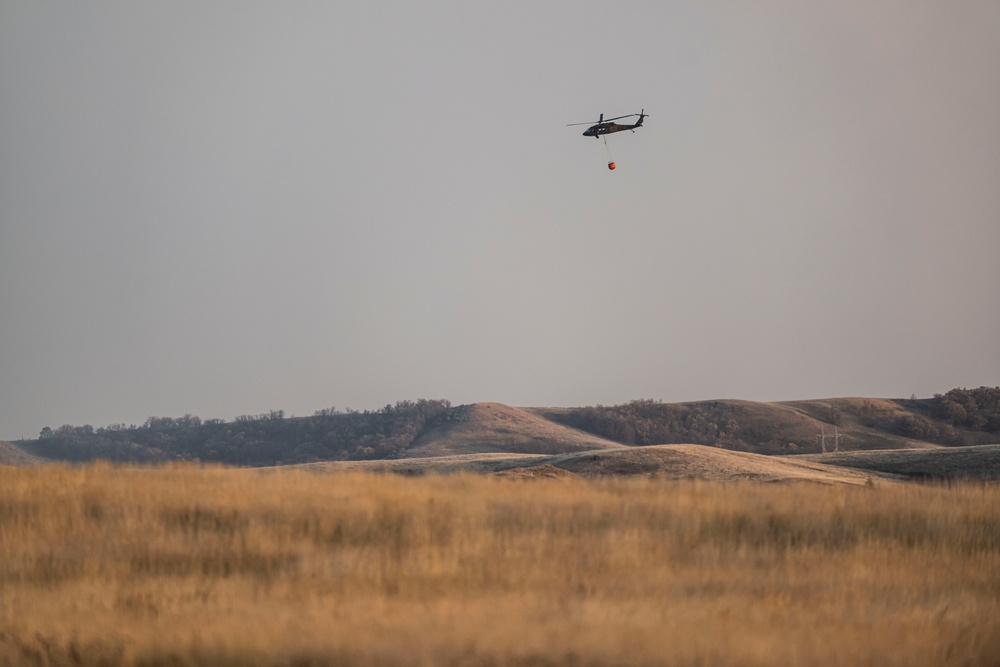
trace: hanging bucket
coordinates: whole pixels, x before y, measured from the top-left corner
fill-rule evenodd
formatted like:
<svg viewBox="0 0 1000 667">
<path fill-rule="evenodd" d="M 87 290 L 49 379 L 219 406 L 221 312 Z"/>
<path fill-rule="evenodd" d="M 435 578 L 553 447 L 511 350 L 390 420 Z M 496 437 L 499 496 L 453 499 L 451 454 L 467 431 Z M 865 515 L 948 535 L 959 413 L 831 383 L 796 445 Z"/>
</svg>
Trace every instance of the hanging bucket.
<svg viewBox="0 0 1000 667">
<path fill-rule="evenodd" d="M 608 169 L 610 170 L 614 170 L 616 167 L 616 163 L 613 161 L 609 161 L 608 164 Z"/>
</svg>

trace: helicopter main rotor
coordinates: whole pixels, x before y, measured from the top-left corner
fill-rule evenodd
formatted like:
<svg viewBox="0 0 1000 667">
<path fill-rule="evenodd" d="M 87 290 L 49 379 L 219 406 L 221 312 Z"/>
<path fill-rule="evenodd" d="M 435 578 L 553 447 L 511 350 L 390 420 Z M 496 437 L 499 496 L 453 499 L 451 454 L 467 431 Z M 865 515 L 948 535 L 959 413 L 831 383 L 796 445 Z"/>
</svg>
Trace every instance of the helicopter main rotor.
<svg viewBox="0 0 1000 667">
<path fill-rule="evenodd" d="M 635 113 L 607 119 L 606 120 L 603 118 L 603 114 L 600 114 L 600 118 L 596 123 L 592 122 L 587 122 L 575 123 L 567 124 L 567 126 L 572 126 L 588 124 L 589 125 L 602 125 L 620 119 L 640 115 Z"/>
</svg>

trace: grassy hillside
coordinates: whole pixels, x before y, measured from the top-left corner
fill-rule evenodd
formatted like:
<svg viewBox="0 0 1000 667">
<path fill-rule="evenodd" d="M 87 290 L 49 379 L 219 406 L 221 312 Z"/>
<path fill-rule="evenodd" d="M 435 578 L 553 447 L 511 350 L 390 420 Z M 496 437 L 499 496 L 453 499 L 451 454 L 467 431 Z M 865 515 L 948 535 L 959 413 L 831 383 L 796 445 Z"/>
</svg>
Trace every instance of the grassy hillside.
<svg viewBox="0 0 1000 667">
<path fill-rule="evenodd" d="M 16 466 L 25 465 L 32 465 L 40 463 L 41 459 L 30 454 L 14 444 L 0 440 L 0 465 Z"/>
<path fill-rule="evenodd" d="M 815 483 L 860 485 L 898 477 L 880 474 L 876 469 L 865 471 L 805 460 L 801 457 L 768 456 L 750 453 L 729 451 L 700 445 L 654 445 L 643 447 L 605 449 L 549 455 L 489 453 L 393 460 L 319 463 L 303 465 L 303 469 L 320 472 L 341 471 L 391 472 L 409 475 L 458 472 L 506 474 L 515 469 L 519 476 L 535 477 L 555 470 L 586 478 L 619 477 L 646 477 L 660 479 L 687 480 L 695 479 L 719 482 L 749 481 L 768 482 L 806 481 Z"/>
<path fill-rule="evenodd" d="M 545 418 L 533 412 L 496 403 L 480 403 L 451 409 L 447 420 L 429 426 L 403 454 L 407 458 L 497 452 L 549 454 L 605 449 L 622 448 L 622 444 L 572 428 Z"/>
<path fill-rule="evenodd" d="M 681 403 L 665 403 L 649 400 L 639 400 L 620 405 L 577 408 L 533 408 L 533 412 L 548 419 L 628 445 L 637 446 L 671 443 L 693 443 L 766 454 L 820 453 L 825 441 L 828 451 L 838 447 L 843 450 L 916 448 L 997 443 L 1000 439 L 1000 389 L 984 388 L 975 391 L 976 398 L 967 398 L 963 408 L 947 397 L 962 394 L 963 390 L 953 390 L 946 395 L 924 400 L 901 400 L 858 398 L 841 398 L 768 403 L 734 400 L 722 400 Z"/>
<path fill-rule="evenodd" d="M 27 453 L 53 460 L 84 461 L 99 459 L 134 462 L 207 461 L 246 466 L 271 466 L 325 461 L 380 460 L 489 453 L 556 454 L 666 444 L 697 444 L 759 454 L 797 454 L 839 450 L 926 448 L 1000 442 L 1000 389 L 983 387 L 976 390 L 955 390 L 928 400 L 847 398 L 771 403 L 731 400 L 674 403 L 640 400 L 620 405 L 573 408 L 516 408 L 492 402 L 453 407 L 445 400 L 403 401 L 372 412 L 321 410 L 311 417 L 287 418 L 281 410 L 227 421 L 195 418 L 150 418 L 141 426 L 119 424 L 97 429 L 87 425 L 43 429 L 38 440 L 16 443 Z"/>
<path fill-rule="evenodd" d="M 923 450 L 855 451 L 802 456 L 797 458 L 813 462 L 862 470 L 868 470 L 897 475 L 907 479 L 935 481 L 940 480 L 965 480 L 1000 481 L 1000 445 L 981 445 L 977 446 Z"/>
<path fill-rule="evenodd" d="M 802 481 L 826 484 L 869 484 L 892 480 L 955 480 L 1000 481 L 1000 444 L 947 448 L 862 451 L 807 455 L 771 456 L 731 451 L 700 445 L 655 445 L 552 455 L 487 453 L 391 460 L 316 463 L 299 466 L 303 469 L 319 472 L 344 471 L 390 472 L 407 475 L 452 473 L 505 474 L 516 470 L 520 476 L 534 477 L 555 469 L 567 474 L 589 478 L 614 477 L 644 477 L 681 480 L 787 482 Z"/>
<path fill-rule="evenodd" d="M 872 486 L 680 482 L 633 478 L 508 480 L 487 476 L 386 477 L 362 474 L 311 474 L 286 468 L 265 471 L 183 467 L 132 469 L 101 466 L 0 468 L 0 664 L 147 665 L 590 665 L 994 665 L 1000 652 L 1000 487 L 985 485 L 926 486 L 889 483 Z"/>
</svg>

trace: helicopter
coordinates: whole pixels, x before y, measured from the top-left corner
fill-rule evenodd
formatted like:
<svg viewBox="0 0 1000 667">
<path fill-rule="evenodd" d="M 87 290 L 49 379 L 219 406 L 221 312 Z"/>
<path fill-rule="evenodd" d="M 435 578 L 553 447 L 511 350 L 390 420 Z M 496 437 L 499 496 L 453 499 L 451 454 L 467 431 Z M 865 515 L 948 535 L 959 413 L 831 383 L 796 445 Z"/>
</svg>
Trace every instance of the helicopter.
<svg viewBox="0 0 1000 667">
<path fill-rule="evenodd" d="M 583 136 L 591 136 L 597 138 L 602 135 L 609 134 L 625 130 L 630 130 L 634 132 L 634 129 L 642 126 L 644 117 L 644 109 L 638 114 L 629 114 L 604 120 L 602 112 L 597 123 L 590 126 L 583 132 Z M 633 116 L 639 116 L 639 120 L 633 124 L 617 124 L 612 121 Z M 568 126 L 588 124 L 585 122 L 568 124 Z"/>
</svg>

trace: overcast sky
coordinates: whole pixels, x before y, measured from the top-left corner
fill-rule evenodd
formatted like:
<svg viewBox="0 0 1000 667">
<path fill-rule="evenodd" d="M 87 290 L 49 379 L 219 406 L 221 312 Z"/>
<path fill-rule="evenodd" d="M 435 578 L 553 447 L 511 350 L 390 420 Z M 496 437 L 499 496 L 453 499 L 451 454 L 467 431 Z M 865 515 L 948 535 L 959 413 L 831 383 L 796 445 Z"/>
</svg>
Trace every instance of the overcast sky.
<svg viewBox="0 0 1000 667">
<path fill-rule="evenodd" d="M 371 410 L 399 400 L 497 401 L 518 406 L 614 404 L 638 398 L 680 401 L 720 398 L 778 400 L 843 396 L 905 397 L 1000 383 L 1000 7 L 998 0 L 921 0 L 589 2 L 57 2 L 0 0 L 0 438 L 34 437 L 45 426 L 143 422 L 148 416 L 232 417 L 278 409 L 301 417 L 330 406 Z M 607 138 L 617 169 L 609 172 L 605 144 L 565 125 L 644 110 L 651 114 L 641 129 Z"/>
</svg>

